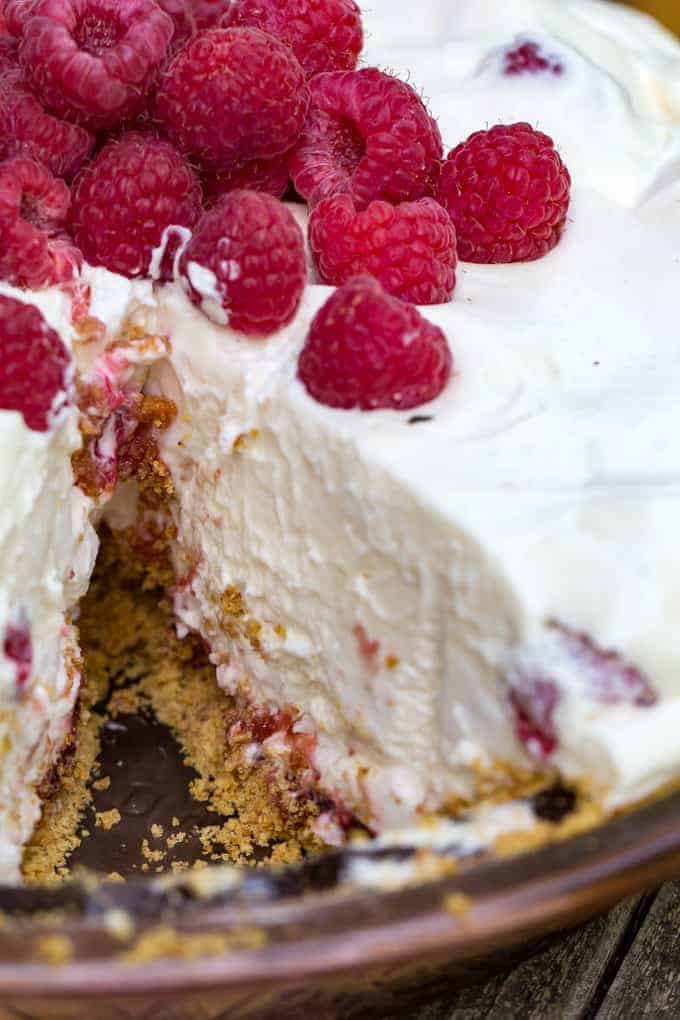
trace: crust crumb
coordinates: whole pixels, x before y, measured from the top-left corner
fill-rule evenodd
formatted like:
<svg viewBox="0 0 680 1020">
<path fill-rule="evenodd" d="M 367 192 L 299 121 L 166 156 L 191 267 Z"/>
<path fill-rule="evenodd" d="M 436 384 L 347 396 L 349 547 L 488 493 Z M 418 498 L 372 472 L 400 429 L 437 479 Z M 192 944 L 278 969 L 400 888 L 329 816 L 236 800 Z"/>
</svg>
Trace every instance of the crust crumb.
<svg viewBox="0 0 680 1020">
<path fill-rule="evenodd" d="M 95 813 L 95 825 L 108 831 L 121 822 L 121 816 L 119 810 L 115 808 L 113 808 L 107 811 L 99 812 Z"/>
</svg>

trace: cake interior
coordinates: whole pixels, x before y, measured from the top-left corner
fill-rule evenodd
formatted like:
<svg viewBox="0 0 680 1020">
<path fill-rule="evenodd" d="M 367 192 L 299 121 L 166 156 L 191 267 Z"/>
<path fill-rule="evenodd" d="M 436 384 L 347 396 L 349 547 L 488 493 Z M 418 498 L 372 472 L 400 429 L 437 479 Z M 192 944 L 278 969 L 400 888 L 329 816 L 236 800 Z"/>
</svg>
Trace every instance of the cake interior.
<svg viewBox="0 0 680 1020">
<path fill-rule="evenodd" d="M 247 763 L 238 744 L 227 741 L 235 704 L 215 683 L 214 668 L 197 636 L 177 637 L 170 600 L 165 593 L 169 567 L 141 559 L 120 536 L 115 536 L 104 526 L 100 531 L 101 547 L 91 587 L 82 604 L 78 622 L 85 676 L 73 744 L 62 757 L 45 800 L 42 818 L 24 855 L 23 874 L 27 882 L 53 883 L 85 869 L 116 878 L 138 873 L 177 872 L 214 863 L 247 864 L 289 864 L 324 846 L 312 827 L 321 810 L 319 801 L 296 790 L 294 776 L 276 775 L 277 787 L 262 762 Z"/>
<path fill-rule="evenodd" d="M 179 639 L 169 589 L 174 579 L 159 538 L 154 556 L 148 546 L 142 556 L 127 535 L 100 527 L 101 546 L 92 583 L 80 607 L 78 625 L 85 675 L 72 738 L 44 790 L 43 815 L 24 853 L 22 873 L 26 883 L 48 885 L 92 874 L 118 882 L 137 875 L 174 874 L 220 864 L 259 867 L 293 865 L 327 849 L 319 821 L 330 808 L 327 799 L 304 779 L 305 770 L 289 760 L 287 768 L 272 768 L 271 759 L 249 757 L 237 735 L 238 706 L 216 683 L 215 670 L 199 637 L 191 633 Z M 492 850 L 512 854 L 571 836 L 600 823 L 603 815 L 585 793 L 563 787 L 548 773 L 519 786 L 490 790 L 477 809 L 521 801 L 531 805 L 536 820 L 533 829 L 500 834 Z M 366 844 L 371 834 L 353 818 L 346 825 L 345 842 Z M 423 877 L 430 875 L 433 863 L 426 854 Z M 456 814 L 465 820 L 465 805 Z"/>
</svg>

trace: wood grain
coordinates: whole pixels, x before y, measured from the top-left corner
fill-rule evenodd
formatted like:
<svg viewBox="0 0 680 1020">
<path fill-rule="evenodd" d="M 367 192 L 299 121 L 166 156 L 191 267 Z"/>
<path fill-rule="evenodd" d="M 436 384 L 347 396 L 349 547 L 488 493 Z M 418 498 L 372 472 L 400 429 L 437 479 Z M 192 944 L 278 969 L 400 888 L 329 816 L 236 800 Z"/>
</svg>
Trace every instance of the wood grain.
<svg viewBox="0 0 680 1020">
<path fill-rule="evenodd" d="M 663 887 L 654 901 L 643 925 L 637 934 L 619 969 L 598 1015 L 598 1020 L 617 1020 L 628 1017 L 675 1018 L 680 1017 L 680 882 Z"/>
<path fill-rule="evenodd" d="M 626 1020 L 630 1018 L 680 1018 L 680 883 L 666 885 L 659 893 L 651 893 L 623 903 L 605 917 L 599 918 L 577 931 L 564 936 L 531 958 L 489 979 L 486 983 L 456 991 L 419 1010 L 405 1014 L 393 1014 L 384 1020 L 567 1020 Z"/>
</svg>

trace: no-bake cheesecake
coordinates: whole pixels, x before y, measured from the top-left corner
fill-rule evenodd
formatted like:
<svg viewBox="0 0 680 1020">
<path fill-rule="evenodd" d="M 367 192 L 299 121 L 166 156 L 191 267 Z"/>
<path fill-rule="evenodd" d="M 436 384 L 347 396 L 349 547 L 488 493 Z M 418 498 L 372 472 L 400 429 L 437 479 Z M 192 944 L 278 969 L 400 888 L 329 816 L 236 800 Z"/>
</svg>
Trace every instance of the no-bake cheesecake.
<svg viewBox="0 0 680 1020">
<path fill-rule="evenodd" d="M 364 17 L 363 69 L 355 71 L 362 29 L 353 2 L 299 3 L 303 28 L 282 16 L 288 4 L 239 2 L 178 28 L 153 0 L 123 4 L 140 67 L 108 65 L 96 102 L 67 78 L 63 32 L 93 61 L 117 41 L 82 42 L 92 10 L 108 25 L 106 0 L 5 2 L 7 69 L 0 78 L 4 110 L 36 102 L 49 132 L 77 126 L 80 166 L 70 187 L 70 214 L 35 138 L 5 131 L 0 168 L 0 237 L 16 245 L 18 208 L 54 277 L 27 277 L 27 259 L 6 257 L 0 292 L 0 641 L 0 877 L 15 879 L 54 766 L 72 739 L 82 677 L 77 631 L 77 607 L 90 582 L 102 526 L 117 532 L 133 557 L 168 554 L 175 575 L 170 592 L 180 635 L 195 631 L 206 644 L 218 683 L 238 707 L 225 741 L 289 774 L 323 806 L 318 831 L 336 843 L 353 817 L 378 833 L 558 774 L 608 812 L 642 799 L 680 775 L 680 674 L 674 627 L 680 595 L 674 536 L 680 507 L 675 436 L 680 375 L 675 308 L 680 277 L 680 45 L 651 20 L 603 1 L 518 0 L 493 11 L 480 3 L 427 3 L 418 18 L 376 0 Z M 206 85 L 229 60 L 248 69 L 248 80 Z M 36 198 L 35 160 L 46 175 L 47 211 Z M 297 201 L 280 203 L 291 173 Z"/>
</svg>

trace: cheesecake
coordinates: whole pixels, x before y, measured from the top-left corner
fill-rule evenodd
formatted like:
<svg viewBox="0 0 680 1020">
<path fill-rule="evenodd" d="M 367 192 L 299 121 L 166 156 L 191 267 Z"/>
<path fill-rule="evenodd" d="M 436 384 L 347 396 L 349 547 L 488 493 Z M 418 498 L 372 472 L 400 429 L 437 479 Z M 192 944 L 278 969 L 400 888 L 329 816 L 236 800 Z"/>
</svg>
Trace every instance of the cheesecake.
<svg viewBox="0 0 680 1020">
<path fill-rule="evenodd" d="M 465 258 L 465 223 L 459 222 L 455 291 L 418 309 L 418 318 L 447 340 L 451 368 L 437 393 L 414 405 L 334 406 L 317 398 L 301 370 L 302 358 L 326 308 L 349 284 L 327 279 L 335 250 L 319 258 L 322 216 L 339 200 L 333 193 L 283 205 L 286 221 L 310 238 L 304 253 L 306 277 L 286 322 L 258 337 L 226 308 L 215 272 L 190 257 L 203 223 L 171 223 L 144 269 L 122 274 L 82 244 L 84 258 L 66 282 L 30 287 L 0 282 L 0 299 L 32 306 L 69 354 L 62 386 L 46 411 L 45 427 L 33 428 L 12 401 L 1 404 L 0 635 L 0 876 L 15 880 L 57 763 L 75 739 L 79 692 L 84 681 L 77 632 L 78 605 L 88 587 L 102 529 L 124 537 L 131 557 L 162 535 L 174 579 L 168 587 L 180 636 L 194 633 L 205 643 L 218 685 L 237 707 L 224 741 L 241 747 L 246 761 L 265 761 L 275 777 L 293 772 L 300 790 L 319 797 L 319 834 L 340 844 L 353 819 L 375 834 L 453 814 L 495 793 L 511 797 L 529 785 L 558 776 L 608 813 L 636 803 L 680 777 L 680 667 L 672 614 L 680 606 L 680 571 L 672 558 L 680 500 L 674 439 L 680 371 L 674 340 L 677 287 L 680 280 L 680 44 L 650 19 L 603 1 L 515 0 L 491 17 L 481 5 L 429 2 L 417 24 L 381 1 L 364 14 L 364 63 L 410 77 L 428 97 L 429 110 L 447 147 L 495 124 L 521 125 L 549 136 L 567 169 L 571 195 L 555 236 L 542 254 L 503 261 Z M 231 26 L 202 29 L 174 58 L 160 87 L 159 114 L 168 118 L 170 141 L 195 159 L 195 141 L 171 119 L 201 34 L 261 31 Z M 405 204 L 442 202 L 447 160 L 430 193 L 406 196 Z M 310 110 L 328 100 L 324 74 L 309 79 Z M 309 176 L 299 171 L 304 139 L 290 165 L 299 197 Z M 200 157 L 211 174 L 219 156 L 218 131 Z M 28 68 L 30 30 L 24 27 L 18 53 Z M 243 269 L 236 259 L 226 267 L 236 283 Z M 86 189 L 79 176 L 73 185 L 74 204 Z M 286 126 L 299 115 L 292 101 Z"/>
</svg>

